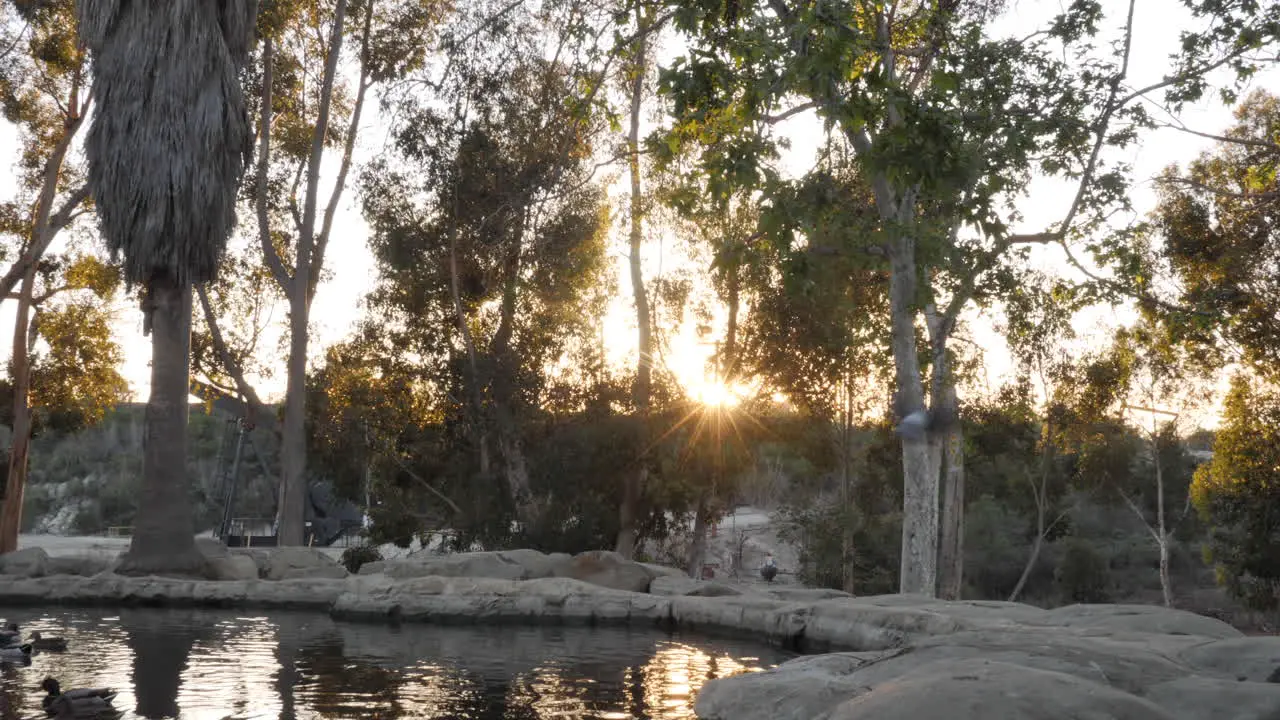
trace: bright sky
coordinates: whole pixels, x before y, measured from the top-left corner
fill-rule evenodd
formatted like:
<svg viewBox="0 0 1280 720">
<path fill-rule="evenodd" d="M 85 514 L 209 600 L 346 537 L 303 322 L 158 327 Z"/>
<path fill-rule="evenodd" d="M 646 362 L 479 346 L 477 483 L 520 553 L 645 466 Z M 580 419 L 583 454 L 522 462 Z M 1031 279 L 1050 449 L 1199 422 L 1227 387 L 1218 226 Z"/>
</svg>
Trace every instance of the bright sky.
<svg viewBox="0 0 1280 720">
<path fill-rule="evenodd" d="M 361 316 L 360 299 L 369 288 L 375 267 L 366 245 L 368 229 L 356 206 L 354 185 L 348 189 L 336 220 L 328 256 L 329 279 L 321 285 L 313 307 L 312 357 L 347 335 Z M 1176 48 L 1177 34 L 1190 21 L 1177 0 L 1139 0 L 1135 20 L 1137 32 L 1133 49 L 1129 85 L 1142 86 L 1159 79 L 1167 69 L 1166 59 Z M 1149 179 L 1171 163 L 1185 163 L 1210 145 L 1210 141 L 1167 128 L 1148 134 L 1130 156 L 1135 168 L 1134 204 L 1141 213 L 1151 208 L 1155 195 Z M 635 327 L 626 268 L 624 234 L 618 233 L 614 255 L 618 266 L 619 290 L 606 321 L 606 341 L 612 361 L 620 366 L 634 365 Z M 695 395 L 711 400 L 718 392 L 707 383 L 706 364 L 714 346 L 700 343 L 689 321 L 671 339 L 670 348 L 656 361 L 670 368 Z M 127 352 L 123 372 L 138 399 L 145 397 L 149 374 L 150 342 L 141 334 L 141 315 L 134 303 L 120 303 L 117 324 L 118 337 Z M 1066 184 L 1039 181 L 1022 207 L 1026 230 L 1039 230 L 1062 217 L 1072 193 Z M 986 351 L 987 387 L 996 388 L 1011 366 L 1001 337 L 992 330 L 993 317 L 971 317 L 975 339 Z M 1055 0 L 1015 0 L 1006 16 L 997 23 L 999 31 L 1021 35 L 1042 25 L 1061 5 Z M 798 173 L 810 165 L 821 130 L 812 117 L 798 116 L 785 129 L 794 142 L 787 166 Z M 650 231 L 645 252 L 645 272 L 649 278 L 683 264 L 678 240 Z M 1192 128 L 1214 133 L 1231 123 L 1231 109 L 1210 100 L 1183 113 L 1181 119 Z M 383 151 L 387 136 L 375 103 L 369 104 L 357 156 L 358 163 Z M 1085 313 L 1076 325 L 1083 332 L 1097 334 L 1125 315 L 1103 307 Z M 0 119 L 0 167 L 10 167 L 16 158 L 16 133 L 12 126 Z M 12 339 L 13 303 L 0 305 L 0 353 L 7 353 Z M 1066 266 L 1060 251 L 1050 248 L 1040 251 L 1034 260 L 1047 270 Z M 265 397 L 278 398 L 283 390 L 283 370 L 270 381 L 261 381 L 258 389 Z M 14 186 L 7 172 L 0 175 L 0 198 L 12 198 Z M 1256 85 L 1275 87 L 1279 72 L 1258 76 Z M 625 207 L 625 188 L 614 186 L 619 207 Z M 1113 13 L 1124 11 L 1125 2 L 1107 3 Z M 274 316 L 283 322 L 285 305 L 279 305 Z M 661 59 L 670 60 L 670 50 Z"/>
</svg>

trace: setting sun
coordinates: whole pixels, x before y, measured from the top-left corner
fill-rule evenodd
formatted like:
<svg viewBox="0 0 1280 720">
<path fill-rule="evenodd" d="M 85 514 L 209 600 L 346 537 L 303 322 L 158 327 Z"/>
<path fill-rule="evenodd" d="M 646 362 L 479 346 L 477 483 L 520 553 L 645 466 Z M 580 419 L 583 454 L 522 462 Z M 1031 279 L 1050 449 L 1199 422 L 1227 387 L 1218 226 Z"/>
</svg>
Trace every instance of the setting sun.
<svg viewBox="0 0 1280 720">
<path fill-rule="evenodd" d="M 692 397 L 705 406 L 719 408 L 728 408 L 733 407 L 740 403 L 742 398 L 735 390 L 727 385 L 716 381 L 710 381 L 690 389 Z"/>
</svg>

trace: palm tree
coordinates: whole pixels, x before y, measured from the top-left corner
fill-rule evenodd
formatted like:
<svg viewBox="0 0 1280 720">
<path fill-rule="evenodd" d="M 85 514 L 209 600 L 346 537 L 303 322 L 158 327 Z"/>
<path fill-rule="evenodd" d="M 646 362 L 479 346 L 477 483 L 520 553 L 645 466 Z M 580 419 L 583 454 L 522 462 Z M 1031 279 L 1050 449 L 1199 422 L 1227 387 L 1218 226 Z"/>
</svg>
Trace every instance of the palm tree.
<svg viewBox="0 0 1280 720">
<path fill-rule="evenodd" d="M 113 256 L 122 257 L 127 283 L 143 286 L 144 333 L 151 334 L 153 347 L 150 395 L 146 409 L 142 493 L 131 546 L 117 571 L 131 574 L 164 573 L 199 574 L 205 564 L 194 543 L 194 522 L 186 468 L 186 432 L 188 407 L 192 284 L 212 280 L 234 223 L 236 194 L 252 141 L 239 74 L 248 59 L 256 16 L 256 0 L 80 0 L 80 34 L 94 61 L 92 91 L 98 107 L 86 140 L 89 187 L 97 207 L 102 235 Z"/>
</svg>

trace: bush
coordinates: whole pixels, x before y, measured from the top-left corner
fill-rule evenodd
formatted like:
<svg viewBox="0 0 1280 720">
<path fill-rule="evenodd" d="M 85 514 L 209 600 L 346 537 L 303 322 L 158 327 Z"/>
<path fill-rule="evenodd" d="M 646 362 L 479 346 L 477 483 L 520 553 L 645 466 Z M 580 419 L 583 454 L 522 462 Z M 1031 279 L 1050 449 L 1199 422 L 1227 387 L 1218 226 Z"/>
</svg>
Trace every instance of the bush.
<svg viewBox="0 0 1280 720">
<path fill-rule="evenodd" d="M 358 545 L 346 548 L 341 555 L 341 563 L 351 574 L 356 574 L 364 564 L 384 560 L 378 547 L 373 545 Z"/>
<path fill-rule="evenodd" d="M 1056 572 L 1056 578 L 1063 600 L 1069 602 L 1092 603 L 1107 602 L 1110 598 L 1110 572 L 1107 559 L 1089 542 L 1076 538 L 1067 541 L 1064 553 Z"/>
<path fill-rule="evenodd" d="M 985 495 L 970 504 L 966 512 L 965 525 L 965 557 L 964 578 L 967 586 L 965 596 L 981 599 L 1005 599 L 1016 585 L 1030 554 L 1031 544 L 1027 537 L 1028 520 L 989 495 Z M 1043 549 L 1032 575 L 1023 591 L 1023 597 L 1041 593 L 1048 577 L 1047 553 Z"/>
</svg>

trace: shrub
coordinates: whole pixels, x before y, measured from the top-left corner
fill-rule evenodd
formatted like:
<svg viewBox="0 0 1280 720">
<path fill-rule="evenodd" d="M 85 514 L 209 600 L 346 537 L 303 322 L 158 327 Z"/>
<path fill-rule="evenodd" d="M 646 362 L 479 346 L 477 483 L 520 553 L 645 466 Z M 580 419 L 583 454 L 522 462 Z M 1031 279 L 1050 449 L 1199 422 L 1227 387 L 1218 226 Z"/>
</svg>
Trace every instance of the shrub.
<svg viewBox="0 0 1280 720">
<path fill-rule="evenodd" d="M 1073 538 L 1067 541 L 1065 550 L 1056 572 L 1056 578 L 1063 601 L 1087 603 L 1107 602 L 1110 598 L 1109 588 L 1110 582 L 1110 572 L 1107 559 L 1090 543 L 1078 538 Z"/>
<path fill-rule="evenodd" d="M 341 555 L 341 563 L 351 574 L 356 574 L 364 564 L 383 560 L 383 556 L 377 546 L 366 544 L 347 547 Z"/>
</svg>

